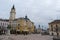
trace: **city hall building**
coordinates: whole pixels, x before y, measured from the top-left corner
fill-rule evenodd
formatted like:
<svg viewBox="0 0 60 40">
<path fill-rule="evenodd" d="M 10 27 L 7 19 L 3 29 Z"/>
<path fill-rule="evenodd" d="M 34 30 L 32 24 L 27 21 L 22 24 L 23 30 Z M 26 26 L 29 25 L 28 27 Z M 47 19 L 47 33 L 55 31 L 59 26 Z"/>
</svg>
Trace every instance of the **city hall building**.
<svg viewBox="0 0 60 40">
<path fill-rule="evenodd" d="M 10 15 L 9 19 L 0 19 L 0 27 L 6 28 L 6 30 L 9 24 L 11 26 L 10 30 L 14 32 L 11 33 L 15 32 L 18 33 L 28 32 L 29 33 L 33 33 L 35 29 L 34 30 L 35 26 L 34 28 L 34 24 L 27 16 L 27 15 L 24 17 L 19 18 L 15 18 L 16 12 L 16 8 L 15 10 L 14 4 L 12 8 L 11 7 Z"/>
</svg>

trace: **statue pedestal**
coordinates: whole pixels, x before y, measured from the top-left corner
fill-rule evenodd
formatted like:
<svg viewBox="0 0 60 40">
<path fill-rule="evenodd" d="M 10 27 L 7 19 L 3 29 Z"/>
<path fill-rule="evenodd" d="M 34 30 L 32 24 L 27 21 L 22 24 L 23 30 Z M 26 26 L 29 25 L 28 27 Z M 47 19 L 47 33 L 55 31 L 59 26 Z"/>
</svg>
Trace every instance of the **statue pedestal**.
<svg viewBox="0 0 60 40">
<path fill-rule="evenodd" d="M 10 35 L 10 30 L 8 29 L 7 35 Z"/>
</svg>

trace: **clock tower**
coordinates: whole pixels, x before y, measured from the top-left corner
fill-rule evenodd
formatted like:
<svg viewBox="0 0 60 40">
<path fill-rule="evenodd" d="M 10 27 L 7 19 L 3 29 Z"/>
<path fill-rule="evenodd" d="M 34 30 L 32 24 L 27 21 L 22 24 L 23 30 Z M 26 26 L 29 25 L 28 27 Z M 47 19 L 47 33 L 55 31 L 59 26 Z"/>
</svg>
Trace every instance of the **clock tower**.
<svg viewBox="0 0 60 40">
<path fill-rule="evenodd" d="M 9 23 L 12 27 L 12 24 L 15 18 L 16 13 L 14 4 L 12 8 L 11 8 L 9 20 Z"/>
<path fill-rule="evenodd" d="M 14 4 L 10 12 L 10 18 L 8 19 L 13 20 L 15 19 L 15 15 L 16 15 Z"/>
</svg>

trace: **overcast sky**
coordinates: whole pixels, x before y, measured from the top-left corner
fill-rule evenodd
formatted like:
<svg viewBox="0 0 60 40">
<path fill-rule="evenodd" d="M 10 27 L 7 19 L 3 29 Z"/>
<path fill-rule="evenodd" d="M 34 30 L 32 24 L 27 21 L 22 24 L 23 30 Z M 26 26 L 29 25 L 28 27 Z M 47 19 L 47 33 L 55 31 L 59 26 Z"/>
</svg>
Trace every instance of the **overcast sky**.
<svg viewBox="0 0 60 40">
<path fill-rule="evenodd" d="M 16 10 L 16 18 L 23 17 L 26 15 L 27 15 L 29 19 L 35 23 L 37 25 L 41 24 L 39 25 L 43 26 L 42 25 L 45 27 L 48 26 L 48 23 L 56 19 L 60 19 L 60 0 L 0 0 L 0 18 L 2 18 L 6 19 L 4 18 L 8 19 L 10 14 L 10 11 L 14 3 Z"/>
</svg>

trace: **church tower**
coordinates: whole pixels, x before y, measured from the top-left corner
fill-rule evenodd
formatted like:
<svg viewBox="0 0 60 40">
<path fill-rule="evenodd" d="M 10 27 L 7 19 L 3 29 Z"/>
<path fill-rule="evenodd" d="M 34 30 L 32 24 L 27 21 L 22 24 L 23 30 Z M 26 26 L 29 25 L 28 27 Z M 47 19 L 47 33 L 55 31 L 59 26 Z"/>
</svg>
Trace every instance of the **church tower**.
<svg viewBox="0 0 60 40">
<path fill-rule="evenodd" d="M 16 15 L 14 4 L 12 8 L 11 8 L 9 20 L 9 25 L 12 27 L 13 24 L 12 24 L 15 18 L 15 14 Z"/>
<path fill-rule="evenodd" d="M 11 7 L 10 18 L 8 19 L 13 20 L 15 19 L 15 15 L 16 15 L 14 4 L 12 8 Z"/>
</svg>

